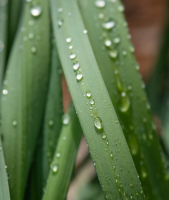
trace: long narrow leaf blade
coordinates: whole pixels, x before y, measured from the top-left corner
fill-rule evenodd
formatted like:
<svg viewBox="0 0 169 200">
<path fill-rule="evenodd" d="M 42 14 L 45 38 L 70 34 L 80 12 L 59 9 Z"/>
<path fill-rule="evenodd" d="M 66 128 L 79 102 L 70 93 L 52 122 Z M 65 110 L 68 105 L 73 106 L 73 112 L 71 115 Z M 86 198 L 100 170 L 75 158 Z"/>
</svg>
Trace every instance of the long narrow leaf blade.
<svg viewBox="0 0 169 200">
<path fill-rule="evenodd" d="M 140 183 L 134 164 L 125 139 L 109 96 L 100 73 L 83 24 L 77 5 L 76 0 L 51 0 L 51 7 L 52 17 L 56 41 L 61 61 L 71 95 L 84 133 L 86 138 L 93 161 L 105 195 L 107 199 L 124 199 L 122 198 L 144 199 L 144 195 L 142 190 L 140 187 Z"/>
<path fill-rule="evenodd" d="M 133 55 L 134 49 L 130 41 L 130 36 L 127 29 L 127 24 L 122 12 L 125 9 L 119 0 L 113 1 L 95 0 L 97 1 L 85 0 L 79 0 L 79 5 L 88 34 L 89 38 L 105 83 L 112 101 L 121 124 L 138 172 L 139 173 L 146 199 L 168 199 L 169 195 L 168 191 L 169 185 L 169 178 L 166 169 L 166 167 L 159 142 L 157 136 L 154 123 L 150 111 L 150 107 L 145 93 L 143 89 L 144 85 L 141 81 L 140 75 L 138 72 L 139 67 Z"/>
<path fill-rule="evenodd" d="M 59 139 L 55 154 L 53 160 L 51 164 L 51 169 L 48 178 L 43 198 L 43 200 L 64 199 L 66 199 L 67 192 L 74 166 L 79 145 L 82 134 L 82 130 L 73 105 L 71 105 L 69 109 L 68 113 L 65 114 L 63 118 L 63 125 Z"/>
<path fill-rule="evenodd" d="M 17 33 L 17 37 L 15 41 L 8 65 L 6 76 L 4 81 L 3 94 L 1 101 L 2 127 L 4 152 L 6 164 L 8 167 L 10 192 L 12 200 L 21 200 L 23 197 L 29 170 L 33 155 L 37 137 L 40 130 L 40 127 L 43 115 L 47 92 L 49 69 L 49 54 L 50 50 L 49 35 L 50 30 L 49 25 L 49 12 L 48 1 L 42 0 L 38 5 L 36 1 L 24 2 L 24 10 L 20 28 Z"/>
<path fill-rule="evenodd" d="M 1 138 L 0 141 L 0 199 L 5 200 L 10 200 L 9 189 L 8 184 L 6 171 L 5 166 L 4 158 L 1 142 Z"/>
</svg>

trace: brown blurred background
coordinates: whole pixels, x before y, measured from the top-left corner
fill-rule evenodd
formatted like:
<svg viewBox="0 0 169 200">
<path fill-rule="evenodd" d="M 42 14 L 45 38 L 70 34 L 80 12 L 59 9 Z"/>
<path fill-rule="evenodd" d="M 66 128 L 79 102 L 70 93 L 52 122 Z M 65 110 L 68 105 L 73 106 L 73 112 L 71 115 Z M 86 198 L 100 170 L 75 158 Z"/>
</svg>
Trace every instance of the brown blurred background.
<svg viewBox="0 0 169 200">
<path fill-rule="evenodd" d="M 132 42 L 135 48 L 135 52 L 136 58 L 140 66 L 140 72 L 144 81 L 148 80 L 152 72 L 159 54 L 162 39 L 163 29 L 164 29 L 167 12 L 167 0 L 122 0 L 125 7 L 125 14 L 128 24 Z M 95 176 L 95 172 L 94 167 L 92 161 L 88 161 L 84 167 L 80 171 L 72 182 L 69 189 L 67 200 L 76 200 L 77 191 L 79 190 L 80 186 L 84 180 L 87 182 L 91 180 Z M 81 161 L 88 155 L 88 149 L 85 142 L 84 138 L 83 138 L 80 146 L 79 151 L 77 158 L 76 166 L 78 166 Z M 66 81 L 63 76 L 63 89 L 64 107 L 64 111 L 67 111 L 70 101 L 70 95 L 67 89 Z"/>
</svg>

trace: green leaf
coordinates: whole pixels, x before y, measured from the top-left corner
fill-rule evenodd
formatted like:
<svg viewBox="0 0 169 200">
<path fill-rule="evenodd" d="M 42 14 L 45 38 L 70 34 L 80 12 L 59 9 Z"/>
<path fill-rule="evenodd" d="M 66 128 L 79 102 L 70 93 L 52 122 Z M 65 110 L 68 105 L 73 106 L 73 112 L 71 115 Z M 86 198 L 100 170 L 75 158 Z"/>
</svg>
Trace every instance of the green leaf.
<svg viewBox="0 0 169 200">
<path fill-rule="evenodd" d="M 25 2 L 23 16 L 11 54 L 8 64 L 8 66 L 3 88 L 3 96 L 1 100 L 1 108 L 3 141 L 5 160 L 8 167 L 10 192 L 12 200 L 19 200 L 23 199 L 24 192 L 31 162 L 35 147 L 37 137 L 40 130 L 40 126 L 42 121 L 47 93 L 49 70 L 49 61 L 50 45 L 49 38 L 50 34 L 49 19 L 49 12 L 48 1 L 42 0 L 38 5 L 35 1 Z"/>
<path fill-rule="evenodd" d="M 144 89 L 144 83 L 141 82 L 140 74 L 138 72 L 139 67 L 134 56 L 134 49 L 130 41 L 130 36 L 127 29 L 127 24 L 123 15 L 124 8 L 120 1 L 101 1 L 79 0 L 79 5 L 86 29 L 87 29 L 89 38 L 98 64 L 103 78 L 122 127 L 137 169 L 138 174 L 139 173 L 146 199 L 168 199 L 169 197 L 168 191 L 169 183 L 169 178 L 165 166 L 166 166 L 164 160 L 159 142 L 157 136 L 154 123 L 151 115 L 150 108 Z M 105 4 L 99 4 L 99 2 L 105 2 Z"/>
<path fill-rule="evenodd" d="M 7 1 L 1 1 L 0 4 L 0 98 L 1 96 L 2 85 L 4 70 L 5 66 L 6 52 L 6 41 L 7 37 L 6 39 L 7 31 L 7 10 L 8 6 Z"/>
<path fill-rule="evenodd" d="M 51 164 L 51 167 L 46 186 L 43 198 L 43 200 L 64 199 L 66 199 L 67 192 L 71 177 L 73 170 L 80 141 L 82 134 L 82 132 L 81 127 L 74 108 L 72 104 L 69 109 L 68 113 L 64 114 L 63 119 L 63 125 L 59 139 L 58 143 L 53 160 Z"/>
<path fill-rule="evenodd" d="M 32 170 L 34 171 L 32 176 L 33 180 L 33 186 L 35 190 L 34 193 L 37 193 L 36 199 L 41 199 L 42 197 L 43 191 L 47 181 L 48 175 L 50 169 L 50 165 L 53 159 L 54 153 L 56 148 L 62 125 L 62 113 L 63 108 L 62 103 L 62 98 L 61 77 L 61 67 L 58 55 L 56 48 L 55 42 L 53 42 L 53 48 L 51 62 L 51 71 L 49 88 L 46 107 L 44 123 L 43 132 L 43 134 L 39 136 L 39 142 L 38 140 L 37 150 L 35 158 L 35 162 L 33 163 Z M 32 196 L 31 199 L 32 200 Z"/>
<path fill-rule="evenodd" d="M 8 54 L 9 54 L 16 35 L 19 24 L 19 20 L 22 15 L 24 9 L 23 8 L 23 2 L 25 1 L 21 0 L 8 0 Z"/>
<path fill-rule="evenodd" d="M 105 195 L 107 199 L 124 199 L 122 198 L 144 199 L 144 196 L 133 161 L 120 125 L 119 124 L 115 111 L 102 78 L 92 50 L 80 14 L 75 0 L 51 0 L 51 10 L 55 36 L 61 61 L 68 85 L 83 131 L 85 135 L 92 158 Z"/>
<path fill-rule="evenodd" d="M 2 147 L 1 142 L 1 138 L 0 140 L 0 199 L 5 200 L 10 200 L 9 189 L 8 185 L 7 176 L 6 172 L 4 159 Z"/>
</svg>

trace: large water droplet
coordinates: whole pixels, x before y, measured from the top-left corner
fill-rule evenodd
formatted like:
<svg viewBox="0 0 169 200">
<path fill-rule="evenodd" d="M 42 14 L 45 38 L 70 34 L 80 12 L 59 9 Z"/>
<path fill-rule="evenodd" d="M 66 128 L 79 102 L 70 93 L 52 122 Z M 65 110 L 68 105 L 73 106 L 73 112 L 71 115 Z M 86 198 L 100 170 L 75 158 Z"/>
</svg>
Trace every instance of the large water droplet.
<svg viewBox="0 0 169 200">
<path fill-rule="evenodd" d="M 109 56 L 114 59 L 117 57 L 118 53 L 116 50 L 110 50 L 109 52 Z"/>
<path fill-rule="evenodd" d="M 115 25 L 115 22 L 113 21 L 109 21 L 111 22 L 103 23 L 102 26 L 103 28 L 107 30 L 108 30 L 112 29 Z"/>
<path fill-rule="evenodd" d="M 102 123 L 100 118 L 98 117 L 97 116 L 94 120 L 94 124 L 96 128 L 100 130 L 101 128 L 102 130 Z"/>
<path fill-rule="evenodd" d="M 76 58 L 78 56 L 74 53 L 73 52 L 70 56 L 71 61 L 72 60 Z"/>
<path fill-rule="evenodd" d="M 4 48 L 4 45 L 2 41 L 0 41 L 0 52 L 2 52 Z"/>
<path fill-rule="evenodd" d="M 32 16 L 37 17 L 41 15 L 42 10 L 40 6 L 36 5 L 34 6 L 30 9 L 30 14 L 31 12 Z"/>
<path fill-rule="evenodd" d="M 67 125 L 67 123 L 68 125 L 70 121 L 70 117 L 68 113 L 67 113 L 63 115 L 63 124 Z"/>
<path fill-rule="evenodd" d="M 107 3 L 103 0 L 96 0 L 95 3 L 96 7 L 101 8 L 103 8 L 106 4 Z"/>
<path fill-rule="evenodd" d="M 8 90 L 5 89 L 1 92 L 5 95 L 9 94 L 8 93 Z"/>
<path fill-rule="evenodd" d="M 73 66 L 74 71 L 77 71 L 78 70 L 80 66 L 79 62 L 75 62 L 74 61 Z"/>
<path fill-rule="evenodd" d="M 121 104 L 120 108 L 121 112 L 125 112 L 128 111 L 128 110 L 130 106 L 130 101 L 128 95 L 124 92 L 122 92 L 121 95 Z"/>
</svg>

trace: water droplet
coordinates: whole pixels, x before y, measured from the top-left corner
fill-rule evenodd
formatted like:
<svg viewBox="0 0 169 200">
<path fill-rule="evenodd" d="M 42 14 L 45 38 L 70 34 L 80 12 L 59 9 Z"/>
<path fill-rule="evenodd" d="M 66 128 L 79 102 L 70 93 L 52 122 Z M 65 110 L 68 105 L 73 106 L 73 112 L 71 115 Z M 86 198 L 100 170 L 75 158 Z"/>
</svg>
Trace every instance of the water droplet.
<svg viewBox="0 0 169 200">
<path fill-rule="evenodd" d="M 101 128 L 102 130 L 102 123 L 100 118 L 98 117 L 97 116 L 94 120 L 94 124 L 96 128 L 100 130 Z"/>
<path fill-rule="evenodd" d="M 34 5 L 36 6 L 33 6 L 30 10 L 31 15 L 32 13 L 32 16 L 37 17 L 41 15 L 42 10 L 40 6 Z"/>
<path fill-rule="evenodd" d="M 69 46 L 69 49 L 73 49 L 73 46 Z"/>
<path fill-rule="evenodd" d="M 31 2 L 33 0 L 26 0 L 26 2 Z"/>
<path fill-rule="evenodd" d="M 23 32 L 27 29 L 26 28 L 22 26 L 21 29 L 22 33 Z"/>
<path fill-rule="evenodd" d="M 132 155 L 136 155 L 138 152 L 138 144 L 136 136 L 132 133 L 130 138 L 129 139 L 129 144 L 130 150 L 132 154 Z"/>
<path fill-rule="evenodd" d="M 8 90 L 5 89 L 1 92 L 5 95 L 9 94 L 8 93 Z"/>
<path fill-rule="evenodd" d="M 122 53 L 123 56 L 126 56 L 127 55 L 127 51 L 123 50 Z"/>
<path fill-rule="evenodd" d="M 102 133 L 102 139 L 106 139 L 106 137 L 107 137 L 105 133 Z"/>
<path fill-rule="evenodd" d="M 132 46 L 131 45 L 129 49 L 132 54 L 134 51 L 134 47 Z"/>
<path fill-rule="evenodd" d="M 49 126 L 53 126 L 54 124 L 53 120 L 49 120 L 48 123 Z"/>
<path fill-rule="evenodd" d="M 60 20 L 58 20 L 58 25 L 60 28 L 63 24 L 64 23 Z"/>
<path fill-rule="evenodd" d="M 56 157 L 60 158 L 59 157 L 62 155 L 60 153 L 56 153 Z"/>
<path fill-rule="evenodd" d="M 2 41 L 0 41 L 0 52 L 2 52 L 4 48 L 4 45 Z"/>
<path fill-rule="evenodd" d="M 8 84 L 8 80 L 4 80 L 3 83 L 5 85 L 7 85 Z"/>
<path fill-rule="evenodd" d="M 95 103 L 93 99 L 91 99 L 90 102 L 91 105 L 94 105 Z"/>
<path fill-rule="evenodd" d="M 75 62 L 74 61 L 73 66 L 74 71 L 77 71 L 78 70 L 80 66 L 79 62 Z"/>
<path fill-rule="evenodd" d="M 24 41 L 28 41 L 28 37 L 26 36 L 24 36 L 23 39 Z"/>
<path fill-rule="evenodd" d="M 112 29 L 115 25 L 115 22 L 113 21 L 109 21 L 111 22 L 103 23 L 102 26 L 103 28 L 107 30 L 108 30 Z"/>
<path fill-rule="evenodd" d="M 115 42 L 116 44 L 120 42 L 120 38 L 115 38 L 114 40 L 114 44 Z"/>
<path fill-rule="evenodd" d="M 58 8 L 58 12 L 63 12 L 63 8 Z"/>
<path fill-rule="evenodd" d="M 78 73 L 76 76 L 76 78 L 79 82 L 80 81 L 84 78 L 83 77 L 82 73 Z"/>
<path fill-rule="evenodd" d="M 15 119 L 12 123 L 13 126 L 17 126 L 17 121 Z"/>
<path fill-rule="evenodd" d="M 71 37 L 67 37 L 69 38 L 66 38 L 66 42 L 68 43 L 72 42 L 72 38 Z"/>
<path fill-rule="evenodd" d="M 83 30 L 83 33 L 86 34 L 87 34 L 88 31 L 87 30 Z"/>
<path fill-rule="evenodd" d="M 112 43 L 111 40 L 107 39 L 107 41 L 106 39 L 104 43 L 106 47 L 110 47 Z"/>
<path fill-rule="evenodd" d="M 33 22 L 35 21 L 31 20 L 27 23 L 31 26 L 35 23 Z"/>
<path fill-rule="evenodd" d="M 34 47 L 31 47 L 31 51 L 32 53 L 36 53 L 37 49 L 36 51 L 36 47 L 32 46 Z"/>
<path fill-rule="evenodd" d="M 28 35 L 29 39 L 33 39 L 34 38 L 34 34 L 33 33 L 29 33 L 29 37 Z"/>
<path fill-rule="evenodd" d="M 101 8 L 103 8 L 106 4 L 107 3 L 103 0 L 96 0 L 95 3 L 96 7 Z"/>
<path fill-rule="evenodd" d="M 56 164 L 54 164 L 52 168 L 53 173 L 57 173 L 58 171 L 58 165 Z"/>
<path fill-rule="evenodd" d="M 76 58 L 78 56 L 74 53 L 73 52 L 70 56 L 71 61 L 72 60 Z"/>
<path fill-rule="evenodd" d="M 137 70 L 139 70 L 139 68 L 140 68 L 138 64 L 135 66 L 136 71 Z"/>
<path fill-rule="evenodd" d="M 118 10 L 119 12 L 123 12 L 124 10 L 124 6 L 123 5 L 119 5 L 118 8 Z"/>
<path fill-rule="evenodd" d="M 121 112 L 125 112 L 129 109 L 130 105 L 130 101 L 128 95 L 124 92 L 122 92 L 121 95 L 122 99 L 121 97 L 121 104 L 120 108 Z"/>
<path fill-rule="evenodd" d="M 63 140 L 66 140 L 66 136 L 63 136 Z"/>
<path fill-rule="evenodd" d="M 100 18 L 98 19 L 103 19 L 104 18 L 104 14 L 103 13 L 99 13 L 98 17 Z"/>
<path fill-rule="evenodd" d="M 69 124 L 70 120 L 70 117 L 68 113 L 67 113 L 63 115 L 63 124 L 65 125 Z"/>
<path fill-rule="evenodd" d="M 91 96 L 92 96 L 90 91 L 87 91 L 86 94 L 87 98 L 91 98 Z"/>
<path fill-rule="evenodd" d="M 109 52 L 109 56 L 114 59 L 117 57 L 118 53 L 116 50 L 110 50 Z"/>
<path fill-rule="evenodd" d="M 146 174 L 145 169 L 144 171 L 143 169 L 141 174 L 143 178 L 146 178 L 147 176 L 147 172 Z"/>
</svg>

